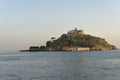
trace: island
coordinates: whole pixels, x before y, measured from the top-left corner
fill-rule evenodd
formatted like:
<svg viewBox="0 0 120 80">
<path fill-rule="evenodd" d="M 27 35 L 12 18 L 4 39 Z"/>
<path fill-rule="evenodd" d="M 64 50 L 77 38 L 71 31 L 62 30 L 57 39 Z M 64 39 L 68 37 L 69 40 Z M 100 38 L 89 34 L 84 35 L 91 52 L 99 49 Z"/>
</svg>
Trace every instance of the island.
<svg viewBox="0 0 120 80">
<path fill-rule="evenodd" d="M 69 31 L 65 34 L 63 34 L 58 38 L 57 39 L 54 37 L 51 38 L 51 40 L 46 42 L 46 46 L 30 46 L 28 50 L 19 50 L 22 52 L 29 51 L 33 52 L 32 51 L 36 52 L 34 51 L 86 51 L 97 50 L 101 51 L 102 50 L 115 50 L 116 48 L 115 46 L 108 43 L 105 39 L 98 37 L 93 36 L 91 35 L 85 34 L 83 30 L 79 30 L 76 28 L 74 29 Z"/>
</svg>

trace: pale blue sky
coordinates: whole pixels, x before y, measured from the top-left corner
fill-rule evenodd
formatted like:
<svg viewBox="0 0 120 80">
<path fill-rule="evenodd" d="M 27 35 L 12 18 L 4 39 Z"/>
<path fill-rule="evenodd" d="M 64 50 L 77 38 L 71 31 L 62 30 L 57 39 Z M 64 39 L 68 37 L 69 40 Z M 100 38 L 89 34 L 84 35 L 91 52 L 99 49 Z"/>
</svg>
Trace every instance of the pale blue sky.
<svg viewBox="0 0 120 80">
<path fill-rule="evenodd" d="M 31 45 L 44 45 L 47 40 L 50 40 L 51 37 L 54 36 L 58 38 L 61 34 L 66 33 L 68 30 L 73 29 L 76 27 L 79 29 L 84 29 L 85 33 L 105 38 L 108 42 L 117 46 L 118 47 L 120 47 L 120 36 L 119 38 L 120 30 L 120 4 L 120 0 L 0 0 L 0 50 L 14 50 L 25 49 L 29 47 Z"/>
</svg>

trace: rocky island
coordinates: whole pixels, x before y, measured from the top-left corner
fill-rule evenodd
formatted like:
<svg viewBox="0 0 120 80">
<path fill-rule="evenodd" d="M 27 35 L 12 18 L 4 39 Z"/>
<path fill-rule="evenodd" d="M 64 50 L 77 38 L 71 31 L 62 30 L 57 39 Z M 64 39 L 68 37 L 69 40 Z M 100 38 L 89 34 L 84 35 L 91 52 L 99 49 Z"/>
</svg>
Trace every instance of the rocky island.
<svg viewBox="0 0 120 80">
<path fill-rule="evenodd" d="M 77 28 L 73 29 L 75 30 L 71 30 L 66 33 L 67 34 L 62 34 L 59 38 L 55 39 L 55 37 L 52 37 L 51 40 L 46 42 L 46 46 L 39 46 L 41 47 L 37 46 L 31 46 L 30 45 L 29 50 L 20 50 L 21 52 L 28 51 L 83 51 L 98 50 L 115 50 L 116 48 L 115 46 L 108 43 L 105 39 L 98 37 L 93 36 L 91 35 L 85 34 L 83 30 L 77 30 Z"/>
</svg>

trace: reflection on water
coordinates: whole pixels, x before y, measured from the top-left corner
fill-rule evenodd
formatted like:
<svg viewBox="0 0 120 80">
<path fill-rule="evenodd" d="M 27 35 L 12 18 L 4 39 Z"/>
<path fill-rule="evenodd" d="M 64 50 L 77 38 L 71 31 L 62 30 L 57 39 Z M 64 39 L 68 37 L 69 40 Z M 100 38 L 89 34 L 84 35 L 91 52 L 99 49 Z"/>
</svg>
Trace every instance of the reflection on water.
<svg viewBox="0 0 120 80">
<path fill-rule="evenodd" d="M 76 62 L 81 63 L 85 61 L 83 60 L 70 60 L 66 61 L 62 61 L 65 63 L 68 62 L 73 63 L 71 62 Z"/>
<path fill-rule="evenodd" d="M 120 59 L 106 59 L 108 60 L 104 60 L 104 62 L 115 64 L 119 64 L 120 63 Z"/>
<path fill-rule="evenodd" d="M 13 53 L 4 53 L 6 54 L 0 53 L 0 80 L 119 80 L 120 78 L 120 71 L 119 73 L 120 67 L 120 51 L 116 50 L 118 51 L 92 51 L 74 52 L 35 52 L 37 53 L 32 52 L 20 53 L 21 52 Z"/>
</svg>

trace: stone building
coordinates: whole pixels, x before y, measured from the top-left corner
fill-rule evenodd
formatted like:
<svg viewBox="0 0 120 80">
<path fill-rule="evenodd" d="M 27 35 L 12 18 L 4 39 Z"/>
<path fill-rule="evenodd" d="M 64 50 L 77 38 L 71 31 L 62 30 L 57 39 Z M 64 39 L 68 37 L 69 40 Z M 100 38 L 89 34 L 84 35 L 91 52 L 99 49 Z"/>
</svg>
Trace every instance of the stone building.
<svg viewBox="0 0 120 80">
<path fill-rule="evenodd" d="M 77 28 L 76 28 L 73 30 L 68 31 L 68 33 L 66 34 L 71 35 L 75 35 L 84 34 L 84 31 L 82 30 L 77 30 Z"/>
<path fill-rule="evenodd" d="M 63 51 L 89 51 L 91 49 L 88 47 L 78 47 L 72 46 L 74 47 L 63 47 Z"/>
<path fill-rule="evenodd" d="M 40 49 L 40 47 L 38 46 L 30 46 L 29 49 L 31 51 L 39 51 Z"/>
</svg>

